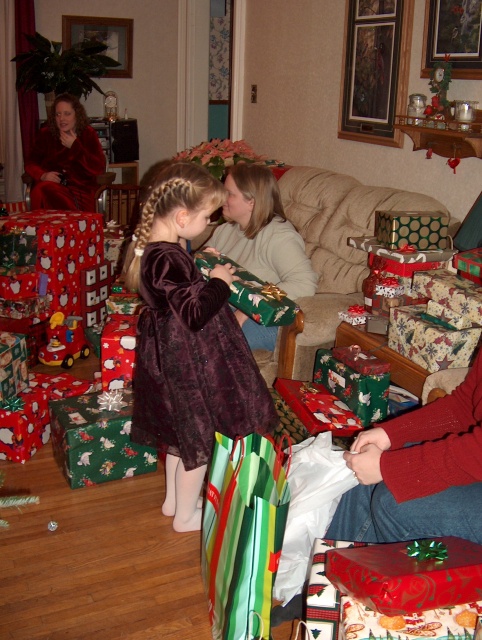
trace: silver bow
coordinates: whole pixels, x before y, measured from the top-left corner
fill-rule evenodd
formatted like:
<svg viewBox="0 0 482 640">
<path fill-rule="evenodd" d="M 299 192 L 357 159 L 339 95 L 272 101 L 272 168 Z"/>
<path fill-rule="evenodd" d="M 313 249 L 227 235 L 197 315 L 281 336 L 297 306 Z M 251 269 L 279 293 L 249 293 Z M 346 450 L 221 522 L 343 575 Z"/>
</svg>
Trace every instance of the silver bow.
<svg viewBox="0 0 482 640">
<path fill-rule="evenodd" d="M 118 411 L 124 406 L 123 397 L 123 393 L 119 389 L 114 391 L 106 391 L 99 395 L 97 400 L 99 408 L 105 411 Z"/>
</svg>

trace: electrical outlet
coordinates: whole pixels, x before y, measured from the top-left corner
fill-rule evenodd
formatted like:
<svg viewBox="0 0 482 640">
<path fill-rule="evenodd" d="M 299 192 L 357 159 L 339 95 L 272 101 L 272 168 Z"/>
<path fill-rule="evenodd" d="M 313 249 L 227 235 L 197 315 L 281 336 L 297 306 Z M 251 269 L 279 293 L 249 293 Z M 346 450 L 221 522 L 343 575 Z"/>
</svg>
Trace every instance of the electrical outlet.
<svg viewBox="0 0 482 640">
<path fill-rule="evenodd" d="M 251 103 L 257 103 L 257 86 L 256 84 L 252 84 L 251 87 Z"/>
</svg>

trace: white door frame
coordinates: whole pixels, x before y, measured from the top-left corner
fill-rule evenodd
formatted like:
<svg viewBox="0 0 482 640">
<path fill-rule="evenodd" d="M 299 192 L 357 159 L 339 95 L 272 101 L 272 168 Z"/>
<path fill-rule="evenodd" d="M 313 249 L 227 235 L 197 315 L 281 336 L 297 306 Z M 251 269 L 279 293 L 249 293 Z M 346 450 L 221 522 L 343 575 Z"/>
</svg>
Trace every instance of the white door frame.
<svg viewBox="0 0 482 640">
<path fill-rule="evenodd" d="M 207 139 L 208 131 L 208 109 L 209 55 L 209 24 L 210 0 L 179 0 L 178 29 L 178 80 L 177 103 L 177 152 L 193 146 Z M 244 52 L 246 17 L 246 0 L 234 0 L 233 39 L 231 69 L 232 75 L 230 115 L 231 121 L 231 140 L 242 139 L 244 87 Z"/>
</svg>

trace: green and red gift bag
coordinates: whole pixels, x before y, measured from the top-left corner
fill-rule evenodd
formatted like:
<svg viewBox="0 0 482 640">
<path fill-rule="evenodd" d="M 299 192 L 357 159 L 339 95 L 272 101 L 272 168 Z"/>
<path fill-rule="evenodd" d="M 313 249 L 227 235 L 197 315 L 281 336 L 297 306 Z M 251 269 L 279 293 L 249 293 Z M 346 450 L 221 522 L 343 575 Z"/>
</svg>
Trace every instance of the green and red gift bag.
<svg viewBox="0 0 482 640">
<path fill-rule="evenodd" d="M 208 597 L 209 613 L 214 640 L 233 640 L 259 638 L 269 640 L 273 585 L 279 562 L 290 499 L 290 491 L 279 450 L 270 439 L 255 433 L 235 441 L 216 432 L 214 450 L 210 470 L 203 519 L 202 542 L 202 566 L 204 582 Z"/>
</svg>

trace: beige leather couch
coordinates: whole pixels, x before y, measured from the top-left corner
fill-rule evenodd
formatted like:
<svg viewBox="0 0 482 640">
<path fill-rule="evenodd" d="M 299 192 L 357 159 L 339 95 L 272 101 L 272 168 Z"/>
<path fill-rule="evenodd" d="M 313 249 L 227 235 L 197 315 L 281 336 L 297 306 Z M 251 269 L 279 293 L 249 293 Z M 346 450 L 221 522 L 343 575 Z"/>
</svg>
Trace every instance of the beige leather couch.
<svg viewBox="0 0 482 640">
<path fill-rule="evenodd" d="M 348 246 L 347 238 L 351 236 L 373 235 L 375 210 L 436 211 L 450 214 L 441 203 L 427 195 L 385 187 L 365 186 L 352 177 L 334 172 L 327 169 L 300 166 L 289 169 L 278 181 L 286 214 L 301 234 L 306 244 L 306 251 L 319 278 L 317 293 L 313 296 L 297 299 L 302 310 L 298 315 L 296 323 L 281 330 L 275 352 L 255 352 L 255 357 L 268 384 L 272 384 L 276 376 L 302 380 L 311 380 L 316 350 L 321 347 L 329 348 L 334 345 L 335 332 L 339 322 L 338 312 L 347 309 L 351 304 L 363 304 L 361 289 L 363 280 L 368 274 L 366 253 Z"/>
</svg>

